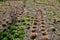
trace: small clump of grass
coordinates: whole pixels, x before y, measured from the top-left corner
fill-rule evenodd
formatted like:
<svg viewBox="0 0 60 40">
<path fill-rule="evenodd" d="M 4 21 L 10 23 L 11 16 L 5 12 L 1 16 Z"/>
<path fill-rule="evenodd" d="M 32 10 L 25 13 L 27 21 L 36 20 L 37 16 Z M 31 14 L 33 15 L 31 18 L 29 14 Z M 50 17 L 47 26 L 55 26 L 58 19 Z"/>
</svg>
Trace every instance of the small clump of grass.
<svg viewBox="0 0 60 40">
<path fill-rule="evenodd" d="M 26 18 L 24 17 L 20 19 L 22 21 L 20 22 L 25 22 L 26 20 Z"/>
<path fill-rule="evenodd" d="M 52 31 L 56 31 L 56 27 L 51 27 Z"/>
</svg>

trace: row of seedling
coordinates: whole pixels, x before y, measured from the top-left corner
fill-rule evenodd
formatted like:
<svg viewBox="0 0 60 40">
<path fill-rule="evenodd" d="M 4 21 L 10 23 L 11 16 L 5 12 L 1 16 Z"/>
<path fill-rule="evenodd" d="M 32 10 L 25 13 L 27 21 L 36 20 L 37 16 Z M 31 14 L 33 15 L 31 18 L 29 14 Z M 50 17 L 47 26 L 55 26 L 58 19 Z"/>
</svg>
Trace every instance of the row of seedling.
<svg viewBox="0 0 60 40">
<path fill-rule="evenodd" d="M 26 21 L 22 24 L 26 24 L 25 27 L 26 25 L 27 29 L 30 29 L 30 27 L 32 24 L 32 22 L 34 18 L 34 16 L 32 16 L 28 13 L 24 16 L 26 19 Z"/>
<path fill-rule="evenodd" d="M 26 29 L 30 29 L 31 24 L 30 21 L 34 19 L 33 15 L 32 17 L 29 15 L 25 15 L 23 16 L 19 19 L 18 18 L 18 23 L 19 21 L 20 25 L 25 26 Z"/>
<path fill-rule="evenodd" d="M 31 34 L 31 39 L 35 39 L 37 36 L 37 32 L 36 34 L 38 22 L 38 16 L 39 15 L 35 14 L 33 22 L 32 30 L 30 31 L 32 31 Z"/>
<path fill-rule="evenodd" d="M 42 36 L 42 40 L 48 40 L 48 39 L 47 35 L 46 37 L 47 33 L 45 26 L 45 22 L 43 14 L 41 12 L 41 22 L 40 20 L 41 24 L 41 28 Z"/>
</svg>

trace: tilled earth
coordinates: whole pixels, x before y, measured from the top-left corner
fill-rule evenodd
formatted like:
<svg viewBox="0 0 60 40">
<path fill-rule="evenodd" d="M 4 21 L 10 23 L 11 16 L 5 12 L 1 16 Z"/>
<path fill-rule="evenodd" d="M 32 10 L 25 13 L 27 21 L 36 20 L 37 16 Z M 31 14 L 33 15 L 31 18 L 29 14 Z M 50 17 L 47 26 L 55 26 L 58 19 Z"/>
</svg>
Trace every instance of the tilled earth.
<svg viewBox="0 0 60 40">
<path fill-rule="evenodd" d="M 11 25 L 16 23 L 17 21 L 18 20 L 23 17 L 27 18 L 28 14 L 31 18 L 33 15 L 33 19 L 31 19 L 27 22 L 30 22 L 30 27 L 29 30 L 25 24 L 25 35 L 24 40 L 60 40 L 60 29 L 59 31 L 60 27 L 60 7 L 59 3 L 56 2 L 58 1 L 50 0 L 44 0 L 46 1 L 42 0 L 44 1 L 40 0 L 42 1 L 34 0 L 29 1 L 31 0 L 22 0 L 24 1 L 20 0 L 22 1 L 7 1 L 7 4 L 0 4 L 0 30 L 4 30 L 5 29 L 9 26 L 6 22 L 8 21 L 12 23 Z M 52 27 L 55 27 L 57 29 L 54 31 L 52 31 Z M 19 23 L 19 26 L 24 25 L 21 23 Z M 6 24 L 7 25 L 2 25 L 2 24 Z M 19 39 L 18 38 L 18 40 L 19 40 Z"/>
</svg>

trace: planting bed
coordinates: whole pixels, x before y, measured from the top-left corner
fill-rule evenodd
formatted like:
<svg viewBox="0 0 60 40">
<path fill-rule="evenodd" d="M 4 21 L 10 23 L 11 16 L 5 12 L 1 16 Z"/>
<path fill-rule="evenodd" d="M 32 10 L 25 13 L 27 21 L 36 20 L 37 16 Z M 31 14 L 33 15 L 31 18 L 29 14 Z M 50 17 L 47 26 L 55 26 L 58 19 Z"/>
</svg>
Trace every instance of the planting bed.
<svg viewBox="0 0 60 40">
<path fill-rule="evenodd" d="M 58 0 L 18 0 L 20 1 L 16 0 L 18 1 L 14 0 L 7 0 L 5 1 L 0 1 L 0 40 L 60 40 L 60 1 Z"/>
</svg>

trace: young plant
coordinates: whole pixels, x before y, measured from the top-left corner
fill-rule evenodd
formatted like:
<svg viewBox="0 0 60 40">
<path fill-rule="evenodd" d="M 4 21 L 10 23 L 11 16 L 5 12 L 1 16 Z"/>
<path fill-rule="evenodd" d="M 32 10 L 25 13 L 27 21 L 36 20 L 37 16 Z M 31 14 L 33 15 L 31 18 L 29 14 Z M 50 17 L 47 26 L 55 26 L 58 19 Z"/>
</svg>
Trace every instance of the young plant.
<svg viewBox="0 0 60 40">
<path fill-rule="evenodd" d="M 11 30 L 11 34 L 13 34 L 17 32 L 16 30 Z"/>
<path fill-rule="evenodd" d="M 11 26 L 10 29 L 12 30 L 16 30 L 16 26 Z"/>
<path fill-rule="evenodd" d="M 52 23 L 56 23 L 56 18 L 53 19 L 54 22 Z"/>
<path fill-rule="evenodd" d="M 30 21 L 30 18 L 26 18 L 27 21 Z"/>
<path fill-rule="evenodd" d="M 25 26 L 20 26 L 19 28 L 20 30 L 24 30 L 25 28 Z"/>
<path fill-rule="evenodd" d="M 30 23 L 28 22 L 26 22 L 27 29 L 30 29 Z"/>
<path fill-rule="evenodd" d="M 15 26 L 19 26 L 19 23 L 16 23 Z"/>
<path fill-rule="evenodd" d="M 26 25 L 29 26 L 30 26 L 30 22 L 26 22 Z"/>
<path fill-rule="evenodd" d="M 31 18 L 32 19 L 34 19 L 33 15 Z"/>
<path fill-rule="evenodd" d="M 51 27 L 52 31 L 56 31 L 56 28 L 55 27 Z"/>
<path fill-rule="evenodd" d="M 14 35 L 10 34 L 8 36 L 9 39 L 14 39 Z"/>
<path fill-rule="evenodd" d="M 25 16 L 24 18 L 23 16 L 20 20 L 22 21 L 20 22 L 25 22 L 26 20 Z"/>
<path fill-rule="evenodd" d="M 14 34 L 15 38 L 19 38 L 20 35 L 17 33 Z"/>
<path fill-rule="evenodd" d="M 27 18 L 30 18 L 30 15 L 28 15 Z"/>
</svg>

